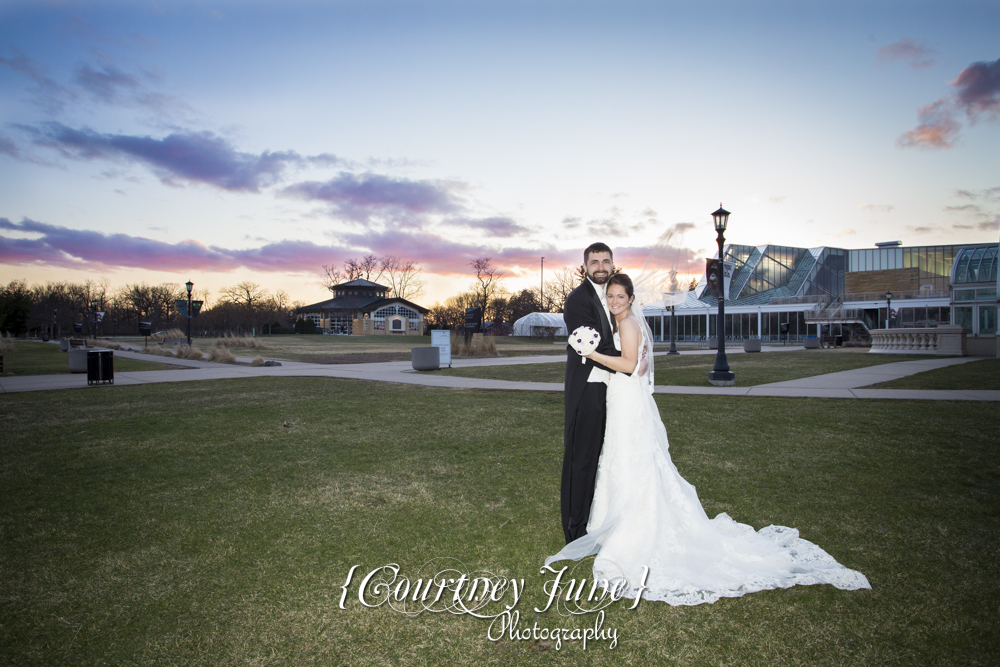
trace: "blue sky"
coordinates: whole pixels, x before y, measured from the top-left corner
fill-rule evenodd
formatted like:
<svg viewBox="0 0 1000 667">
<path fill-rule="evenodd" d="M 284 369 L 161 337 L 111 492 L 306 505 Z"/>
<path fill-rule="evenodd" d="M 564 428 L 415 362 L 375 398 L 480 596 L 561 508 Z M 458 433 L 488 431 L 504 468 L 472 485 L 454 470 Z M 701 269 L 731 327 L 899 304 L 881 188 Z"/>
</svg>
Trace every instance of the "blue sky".
<svg viewBox="0 0 1000 667">
<path fill-rule="evenodd" d="M 714 243 L 710 214 L 721 201 L 731 213 L 729 239 L 737 243 L 859 247 L 897 238 L 908 245 L 992 241 L 1000 234 L 1000 4 L 993 2 L 539 2 L 7 2 L 0 6 L 0 280 L 107 279 L 113 284 L 192 281 L 210 291 L 248 279 L 309 303 L 324 298 L 320 266 L 371 252 L 420 261 L 428 277 L 427 305 L 467 287 L 470 259 L 488 255 L 505 270 L 509 289 L 537 283 L 539 258 L 545 255 L 547 270 L 579 263 L 580 250 L 595 239 L 609 243 L 626 269 L 639 266 L 649 245 L 673 224 L 692 223 L 683 240 L 696 266 Z"/>
</svg>

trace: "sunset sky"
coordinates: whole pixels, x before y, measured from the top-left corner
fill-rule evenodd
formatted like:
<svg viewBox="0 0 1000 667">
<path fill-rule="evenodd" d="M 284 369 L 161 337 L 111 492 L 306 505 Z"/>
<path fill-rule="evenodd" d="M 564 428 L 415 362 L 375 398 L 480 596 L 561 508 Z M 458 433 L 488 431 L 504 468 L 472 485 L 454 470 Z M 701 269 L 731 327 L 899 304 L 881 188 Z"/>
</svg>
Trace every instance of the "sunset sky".
<svg viewBox="0 0 1000 667">
<path fill-rule="evenodd" d="M 996 241 L 1000 226 L 1000 3 L 948 1 L 630 2 L 507 1 L 407 2 L 29 2 L 0 2 L 0 282 L 24 277 L 29 283 L 106 278 L 113 285 L 188 281 L 213 291 L 248 279 L 308 303 L 326 299 L 321 266 L 370 253 L 420 261 L 428 281 L 427 306 L 469 286 L 469 260 L 487 255 L 505 270 L 509 289 L 537 284 L 541 256 L 547 271 L 581 262 L 581 248 L 598 239 L 616 248 L 616 263 L 634 270 L 662 232 L 675 223 L 695 223 L 683 241 L 699 259 L 715 246 L 710 214 L 721 202 L 732 214 L 727 238 L 735 243 L 860 248 L 895 239 L 907 245 Z"/>
</svg>

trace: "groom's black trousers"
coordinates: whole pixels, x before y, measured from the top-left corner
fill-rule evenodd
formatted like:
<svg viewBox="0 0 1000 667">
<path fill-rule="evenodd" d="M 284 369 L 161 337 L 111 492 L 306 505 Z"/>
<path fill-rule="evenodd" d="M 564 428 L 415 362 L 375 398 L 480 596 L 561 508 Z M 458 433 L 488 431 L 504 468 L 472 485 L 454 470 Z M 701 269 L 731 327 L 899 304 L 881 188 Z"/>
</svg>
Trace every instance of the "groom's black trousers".
<svg viewBox="0 0 1000 667">
<path fill-rule="evenodd" d="M 562 522 L 567 543 L 585 535 L 593 499 L 595 482 L 605 431 L 607 386 L 600 382 L 588 382 L 584 388 L 582 396 L 576 407 L 575 415 L 567 415 L 568 421 L 565 436 L 561 491 Z"/>
</svg>

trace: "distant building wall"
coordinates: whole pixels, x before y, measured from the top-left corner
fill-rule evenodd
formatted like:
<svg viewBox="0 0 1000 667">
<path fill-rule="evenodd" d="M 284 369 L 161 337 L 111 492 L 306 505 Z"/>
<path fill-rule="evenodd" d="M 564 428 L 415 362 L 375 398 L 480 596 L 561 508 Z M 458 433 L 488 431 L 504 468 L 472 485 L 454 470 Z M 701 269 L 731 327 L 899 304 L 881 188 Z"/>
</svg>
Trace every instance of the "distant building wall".
<svg viewBox="0 0 1000 667">
<path fill-rule="evenodd" d="M 855 272 L 848 272 L 844 278 L 844 291 L 849 294 L 893 291 L 898 292 L 920 289 L 918 268 L 903 268 L 897 269 Z"/>
</svg>

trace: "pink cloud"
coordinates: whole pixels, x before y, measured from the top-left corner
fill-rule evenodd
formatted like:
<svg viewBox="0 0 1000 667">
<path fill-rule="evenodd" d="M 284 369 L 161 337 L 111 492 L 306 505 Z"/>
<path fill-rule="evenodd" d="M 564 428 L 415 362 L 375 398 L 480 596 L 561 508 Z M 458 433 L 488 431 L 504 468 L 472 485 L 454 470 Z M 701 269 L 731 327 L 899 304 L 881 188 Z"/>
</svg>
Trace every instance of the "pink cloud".
<svg viewBox="0 0 1000 667">
<path fill-rule="evenodd" d="M 395 178 L 373 173 L 357 174 L 342 171 L 338 176 L 327 181 L 310 181 L 293 184 L 283 189 L 280 194 L 288 197 L 329 203 L 333 215 L 363 222 L 369 220 L 372 215 L 381 215 L 404 219 L 407 215 L 439 214 L 456 212 L 463 208 L 454 195 L 457 184 L 439 181 L 419 181 L 403 178 Z"/>
<path fill-rule="evenodd" d="M 996 120 L 1000 114 L 1000 58 L 992 62 L 977 62 L 964 69 L 950 84 L 956 88 L 955 93 L 918 109 L 918 126 L 900 136 L 896 143 L 901 147 L 918 147 L 940 149 L 950 149 L 957 139 L 961 126 L 954 117 L 962 109 L 973 125 L 982 115 L 989 120 Z"/>
<path fill-rule="evenodd" d="M 26 219 L 16 223 L 0 217 L 0 230 L 35 235 L 39 238 L 16 238 L 0 235 L 0 263 L 10 265 L 37 265 L 95 271 L 122 269 L 144 269 L 169 272 L 188 271 L 227 272 L 242 267 L 255 271 L 314 274 L 325 264 L 338 263 L 361 254 L 392 255 L 418 262 L 430 273 L 457 276 L 470 275 L 469 262 L 479 257 L 489 257 L 510 275 L 533 271 L 539 266 L 541 256 L 545 256 L 547 268 L 581 265 L 583 248 L 561 249 L 550 246 L 542 248 L 493 248 L 478 244 L 456 242 L 430 233 L 403 231 L 370 232 L 344 235 L 337 244 L 321 245 L 309 241 L 283 240 L 248 249 L 234 249 L 206 245 L 193 239 L 172 243 L 126 234 L 106 234 L 91 230 L 76 230 Z M 614 249 L 615 263 L 635 273 L 643 265 L 649 252 L 649 247 L 628 246 Z M 700 272 L 704 261 L 685 248 L 683 272 Z"/>
<path fill-rule="evenodd" d="M 904 38 L 897 42 L 883 47 L 876 52 L 881 61 L 889 63 L 900 60 L 907 61 L 912 69 L 920 69 L 932 66 L 934 62 L 929 56 L 935 51 L 909 38 Z"/>
<path fill-rule="evenodd" d="M 982 114 L 986 114 L 991 120 L 996 119 L 1000 109 L 1000 58 L 992 62 L 977 62 L 964 69 L 951 84 L 958 89 L 956 96 L 958 105 L 965 110 L 970 119 L 974 121 Z"/>
<path fill-rule="evenodd" d="M 901 147 L 919 147 L 937 149 L 946 149 L 951 148 L 956 140 L 961 125 L 952 118 L 952 110 L 947 100 L 943 98 L 933 103 L 926 105 L 918 110 L 918 126 L 900 136 L 896 143 Z"/>
<path fill-rule="evenodd" d="M 87 129 L 74 129 L 56 122 L 49 122 L 37 127 L 22 127 L 33 136 L 36 144 L 58 150 L 66 156 L 81 159 L 124 160 L 138 162 L 152 169 L 164 183 L 174 185 L 182 182 L 207 184 L 231 191 L 255 192 L 280 180 L 287 167 L 315 161 L 336 162 L 336 157 L 327 155 L 305 158 L 292 151 L 263 152 L 258 155 L 235 150 L 228 141 L 210 132 L 176 132 L 159 139 L 148 136 L 104 134 Z"/>
<path fill-rule="evenodd" d="M 125 234 L 106 234 L 90 230 L 76 230 L 26 219 L 16 223 L 0 217 L 0 229 L 41 235 L 37 240 L 0 236 L 0 263 L 17 265 L 38 264 L 68 268 L 101 270 L 121 268 L 138 268 L 161 271 L 199 270 L 223 272 L 242 267 L 268 272 L 309 272 L 325 263 L 346 259 L 343 249 L 299 241 L 283 241 L 248 250 L 238 250 L 207 246 L 193 239 L 172 243 Z"/>
</svg>

